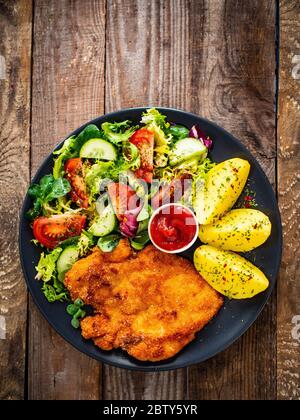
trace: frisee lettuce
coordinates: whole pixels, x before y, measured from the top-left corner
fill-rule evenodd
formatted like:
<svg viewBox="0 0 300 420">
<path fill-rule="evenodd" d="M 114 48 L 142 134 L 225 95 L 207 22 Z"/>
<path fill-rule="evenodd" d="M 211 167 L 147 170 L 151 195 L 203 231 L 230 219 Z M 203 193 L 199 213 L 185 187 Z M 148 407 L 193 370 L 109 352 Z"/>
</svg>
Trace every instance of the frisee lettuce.
<svg viewBox="0 0 300 420">
<path fill-rule="evenodd" d="M 148 129 L 154 133 L 154 163 L 156 167 L 166 167 L 168 159 L 168 154 L 170 146 L 172 139 L 172 135 L 168 132 L 170 124 L 166 122 L 166 116 L 161 114 L 156 108 L 152 108 L 144 112 L 142 116 L 141 123 L 145 124 Z"/>
<path fill-rule="evenodd" d="M 68 293 L 66 289 L 63 284 L 58 280 L 57 275 L 56 263 L 62 251 L 62 247 L 58 247 L 51 251 L 50 253 L 46 254 L 42 252 L 37 266 L 35 267 L 37 272 L 36 279 L 43 281 L 42 291 L 49 302 L 59 301 L 63 301 L 68 300 Z"/>
<path fill-rule="evenodd" d="M 84 230 L 83 230 L 78 240 L 77 247 L 78 245 L 79 255 L 80 258 L 86 255 L 94 245 L 94 241 L 93 236 L 92 234 Z"/>
<path fill-rule="evenodd" d="M 54 161 L 53 174 L 54 178 L 58 178 L 64 175 L 64 164 L 69 158 L 79 157 L 79 153 L 81 148 L 85 142 L 93 138 L 99 138 L 103 137 L 103 133 L 97 126 L 93 124 L 89 124 L 76 136 L 72 136 L 65 140 L 61 148 L 53 152 L 53 154 L 58 156 Z"/>
<path fill-rule="evenodd" d="M 212 169 L 215 165 L 210 158 L 205 158 L 202 163 L 199 163 L 197 159 L 193 159 L 186 161 L 181 164 L 174 167 L 168 166 L 164 168 L 155 168 L 154 173 L 155 177 L 160 179 L 162 181 L 170 182 L 174 179 L 180 178 L 184 176 L 189 175 L 193 180 L 201 178 L 205 178 L 210 169 Z"/>
<path fill-rule="evenodd" d="M 68 293 L 66 289 L 62 289 L 60 292 L 56 289 L 50 284 L 46 283 L 44 283 L 42 287 L 42 291 L 45 296 L 50 303 L 57 301 L 63 302 L 64 301 L 69 301 L 69 297 Z"/>
<path fill-rule="evenodd" d="M 131 121 L 127 120 L 126 121 L 110 123 L 111 122 L 106 122 L 101 125 L 101 129 L 103 130 L 104 135 L 108 141 L 109 140 L 111 143 L 118 144 L 127 141 L 138 128 L 138 126 L 131 126 Z"/>
<path fill-rule="evenodd" d="M 56 262 L 60 255 L 62 251 L 62 248 L 58 247 L 54 249 L 50 253 L 46 254 L 43 251 L 41 254 L 40 259 L 37 266 L 35 267 L 37 272 L 36 279 L 41 280 L 45 282 L 49 282 L 54 280 L 56 276 Z"/>
</svg>

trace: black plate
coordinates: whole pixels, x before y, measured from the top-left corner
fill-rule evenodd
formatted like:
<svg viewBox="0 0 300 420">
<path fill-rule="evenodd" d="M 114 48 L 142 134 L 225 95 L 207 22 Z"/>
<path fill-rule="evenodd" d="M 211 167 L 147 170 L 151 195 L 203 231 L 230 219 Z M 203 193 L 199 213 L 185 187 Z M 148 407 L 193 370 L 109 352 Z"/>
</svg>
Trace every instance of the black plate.
<svg viewBox="0 0 300 420">
<path fill-rule="evenodd" d="M 36 304 L 44 316 L 57 332 L 76 348 L 99 361 L 119 367 L 145 371 L 166 370 L 179 368 L 201 362 L 213 356 L 227 348 L 245 332 L 257 318 L 268 299 L 274 287 L 280 264 L 282 245 L 282 231 L 279 211 L 273 190 L 266 176 L 258 163 L 246 148 L 230 134 L 215 124 L 209 121 L 187 112 L 165 108 L 158 108 L 170 121 L 190 127 L 198 122 L 204 132 L 213 139 L 214 145 L 211 155 L 214 161 L 219 162 L 229 158 L 238 157 L 247 159 L 251 165 L 251 170 L 249 178 L 251 187 L 256 193 L 257 207 L 268 215 L 272 223 L 272 233 L 264 245 L 247 254 L 247 258 L 258 266 L 263 271 L 270 281 L 270 287 L 264 292 L 251 299 L 245 300 L 226 300 L 224 305 L 216 317 L 201 331 L 197 335 L 193 341 L 174 357 L 165 361 L 153 363 L 140 362 L 129 356 L 121 350 L 103 351 L 95 346 L 92 342 L 83 339 L 79 330 L 72 328 L 70 324 L 70 316 L 66 314 L 66 305 L 58 302 L 50 304 L 45 298 L 41 291 L 40 283 L 34 279 L 35 275 L 35 267 L 40 255 L 40 249 L 34 246 L 30 241 L 33 237 L 29 223 L 23 216 L 32 204 L 27 194 L 21 211 L 19 244 L 21 261 L 27 285 Z M 82 126 L 69 135 L 77 135 L 88 124 L 93 123 L 99 125 L 105 121 L 122 121 L 128 119 L 138 124 L 145 108 L 135 108 L 123 110 L 102 116 Z M 50 154 L 40 167 L 32 182 L 36 182 L 44 175 L 52 171 L 52 154 Z M 186 257 L 192 259 L 193 251 L 200 243 L 196 243 L 192 250 L 185 253 Z"/>
</svg>

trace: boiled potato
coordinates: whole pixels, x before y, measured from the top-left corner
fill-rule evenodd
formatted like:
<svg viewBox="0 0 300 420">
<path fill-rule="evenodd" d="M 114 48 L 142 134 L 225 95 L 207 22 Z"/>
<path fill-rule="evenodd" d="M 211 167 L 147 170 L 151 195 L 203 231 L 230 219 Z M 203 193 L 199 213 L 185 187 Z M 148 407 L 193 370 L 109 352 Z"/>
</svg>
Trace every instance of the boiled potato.
<svg viewBox="0 0 300 420">
<path fill-rule="evenodd" d="M 199 237 L 202 242 L 222 249 L 240 252 L 244 252 L 252 250 L 265 242 L 271 233 L 271 223 L 267 215 L 256 209 L 235 209 L 230 211 L 222 218 L 212 224 L 206 225 L 201 225 L 199 229 Z"/>
<path fill-rule="evenodd" d="M 233 207 L 245 185 L 250 171 L 250 165 L 248 161 L 238 158 L 234 158 L 225 161 L 215 166 L 208 172 L 207 177 L 203 185 L 196 183 L 193 205 L 199 224 L 210 224 L 219 219 L 224 214 Z"/>
<path fill-rule="evenodd" d="M 232 252 L 220 250 L 209 245 L 202 245 L 195 250 L 194 257 L 194 264 L 199 273 L 212 287 L 225 296 L 236 299 L 243 299 L 252 297 L 268 288 L 269 282 L 264 273 L 251 263 L 241 256 Z"/>
</svg>

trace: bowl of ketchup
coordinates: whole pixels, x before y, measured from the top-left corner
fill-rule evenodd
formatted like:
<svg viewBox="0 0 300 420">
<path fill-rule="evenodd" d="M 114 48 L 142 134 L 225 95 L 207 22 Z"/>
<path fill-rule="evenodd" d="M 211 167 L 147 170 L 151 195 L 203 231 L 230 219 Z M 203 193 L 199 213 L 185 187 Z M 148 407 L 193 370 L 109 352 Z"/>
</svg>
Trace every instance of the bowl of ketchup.
<svg viewBox="0 0 300 420">
<path fill-rule="evenodd" d="M 172 253 L 177 253 L 185 251 L 192 246 L 197 239 L 198 235 L 199 227 L 195 214 L 187 207 L 183 205 L 174 203 L 166 204 L 158 208 L 151 216 L 148 227 L 149 236 L 154 246 L 163 252 Z"/>
</svg>

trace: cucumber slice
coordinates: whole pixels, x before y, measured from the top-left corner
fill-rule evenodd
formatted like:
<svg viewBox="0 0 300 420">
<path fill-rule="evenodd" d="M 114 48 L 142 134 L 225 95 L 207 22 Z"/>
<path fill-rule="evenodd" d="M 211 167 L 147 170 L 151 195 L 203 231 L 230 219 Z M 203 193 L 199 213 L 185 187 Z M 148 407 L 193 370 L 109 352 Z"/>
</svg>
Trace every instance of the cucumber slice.
<svg viewBox="0 0 300 420">
<path fill-rule="evenodd" d="M 108 161 L 117 159 L 117 152 L 115 146 L 108 142 L 102 139 L 96 138 L 87 141 L 82 147 L 80 151 L 80 157 L 85 158 L 92 158 L 104 160 L 108 160 Z"/>
<path fill-rule="evenodd" d="M 116 227 L 116 216 L 115 216 L 113 208 L 111 204 L 110 204 L 106 207 L 105 207 L 101 214 L 95 221 L 91 226 L 88 231 L 95 236 L 102 237 L 107 235 L 111 233 Z"/>
<path fill-rule="evenodd" d="M 149 237 L 148 230 L 143 230 L 145 231 L 140 232 L 137 236 L 130 241 L 131 242 L 131 246 L 136 250 L 142 250 L 150 239 Z"/>
<path fill-rule="evenodd" d="M 98 214 L 99 215 L 101 215 L 104 210 L 110 203 L 108 193 L 104 193 L 97 199 L 95 207 Z"/>
<path fill-rule="evenodd" d="M 112 252 L 119 243 L 121 236 L 120 234 L 116 233 L 117 234 L 112 234 L 104 237 L 100 237 L 97 244 L 100 249 L 104 252 Z"/>
<path fill-rule="evenodd" d="M 142 209 L 137 217 L 137 221 L 140 222 L 146 219 L 149 219 L 151 215 L 151 208 L 148 204 L 148 200 L 146 198 L 145 200 Z"/>
<path fill-rule="evenodd" d="M 208 150 L 200 140 L 193 138 L 186 138 L 176 142 L 174 146 L 169 155 L 169 162 L 172 167 L 186 160 L 189 160 L 195 158 L 199 160 L 203 160 L 207 156 Z"/>
<path fill-rule="evenodd" d="M 58 279 L 63 283 L 64 279 L 66 273 L 73 265 L 78 259 L 79 257 L 79 251 L 77 245 L 70 245 L 65 248 L 60 255 L 57 261 L 57 265 Z"/>
</svg>

